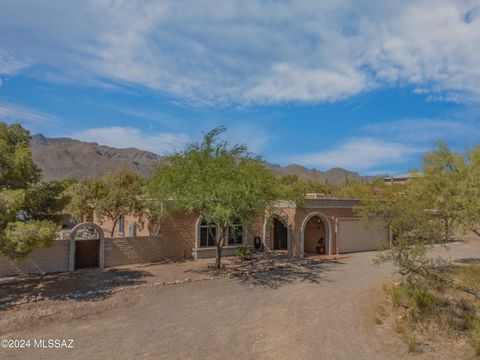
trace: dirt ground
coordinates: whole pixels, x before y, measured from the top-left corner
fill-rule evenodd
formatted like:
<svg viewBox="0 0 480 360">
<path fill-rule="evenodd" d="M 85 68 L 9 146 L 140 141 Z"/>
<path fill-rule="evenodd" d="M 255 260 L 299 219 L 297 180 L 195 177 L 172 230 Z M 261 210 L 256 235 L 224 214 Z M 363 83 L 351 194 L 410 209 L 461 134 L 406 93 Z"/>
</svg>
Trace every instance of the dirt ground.
<svg viewBox="0 0 480 360">
<path fill-rule="evenodd" d="M 377 325 L 374 320 L 378 305 L 384 297 L 382 285 L 392 280 L 392 270 L 387 266 L 376 267 L 372 263 L 375 252 L 348 255 L 335 259 L 322 259 L 290 260 L 280 255 L 256 257 L 252 262 L 242 263 L 235 259 L 228 260 L 225 271 L 217 272 L 211 269 L 212 260 L 192 261 L 116 268 L 103 272 L 94 271 L 0 280 L 0 302 L 16 303 L 27 297 L 40 294 L 42 300 L 12 306 L 0 312 L 0 339 L 23 339 L 28 340 L 73 339 L 73 349 L 47 349 L 30 347 L 21 349 L 0 349 L 0 359 L 206 359 L 406 359 L 447 359 L 455 355 L 455 350 L 432 349 L 422 355 L 410 355 L 401 340 L 384 325 Z M 467 242 L 450 245 L 450 250 L 439 250 L 443 255 L 464 261 L 480 260 L 480 243 Z"/>
</svg>

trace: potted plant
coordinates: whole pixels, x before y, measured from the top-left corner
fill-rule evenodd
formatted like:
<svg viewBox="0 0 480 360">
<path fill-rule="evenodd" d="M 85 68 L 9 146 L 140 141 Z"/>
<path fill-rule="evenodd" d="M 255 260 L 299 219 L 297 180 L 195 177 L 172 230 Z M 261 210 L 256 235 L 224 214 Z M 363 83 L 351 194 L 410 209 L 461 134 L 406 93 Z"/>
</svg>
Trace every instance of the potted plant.
<svg viewBox="0 0 480 360">
<path fill-rule="evenodd" d="M 321 237 L 318 242 L 316 248 L 317 254 L 325 254 L 325 248 L 324 239 L 325 238 Z"/>
</svg>

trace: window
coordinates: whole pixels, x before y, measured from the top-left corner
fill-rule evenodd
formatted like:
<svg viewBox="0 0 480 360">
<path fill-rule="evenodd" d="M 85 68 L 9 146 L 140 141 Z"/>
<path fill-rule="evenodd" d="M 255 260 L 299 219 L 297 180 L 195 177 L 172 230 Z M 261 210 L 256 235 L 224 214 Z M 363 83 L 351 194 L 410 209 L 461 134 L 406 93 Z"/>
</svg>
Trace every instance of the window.
<svg viewBox="0 0 480 360">
<path fill-rule="evenodd" d="M 208 224 L 203 220 L 200 227 L 200 247 L 204 247 L 215 246 L 215 241 L 217 234 L 217 228 L 215 224 Z"/>
<path fill-rule="evenodd" d="M 240 224 L 236 224 L 230 228 L 228 236 L 228 245 L 241 245 L 243 242 L 243 226 Z"/>
<path fill-rule="evenodd" d="M 200 228 L 200 235 L 199 247 L 212 247 L 216 245 L 215 241 L 218 235 L 218 227 L 214 224 L 207 224 L 203 219 Z M 243 242 L 243 225 L 239 223 L 232 226 L 229 230 L 228 235 L 226 239 L 226 245 L 241 245 Z"/>
<path fill-rule="evenodd" d="M 119 230 L 120 232 L 124 232 L 125 230 L 125 217 L 123 215 L 120 217 L 119 224 Z"/>
</svg>

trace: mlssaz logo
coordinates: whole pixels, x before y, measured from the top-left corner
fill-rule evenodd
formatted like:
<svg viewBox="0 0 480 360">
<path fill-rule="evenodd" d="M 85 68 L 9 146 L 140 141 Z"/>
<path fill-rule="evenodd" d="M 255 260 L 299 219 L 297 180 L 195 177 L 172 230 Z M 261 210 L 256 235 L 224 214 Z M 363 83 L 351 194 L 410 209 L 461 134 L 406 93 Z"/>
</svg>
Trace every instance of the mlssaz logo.
<svg viewBox="0 0 480 360">
<path fill-rule="evenodd" d="M 35 348 L 56 349 L 73 349 L 74 347 L 73 342 L 75 341 L 72 339 L 35 339 L 34 342 L 34 346 Z"/>
</svg>

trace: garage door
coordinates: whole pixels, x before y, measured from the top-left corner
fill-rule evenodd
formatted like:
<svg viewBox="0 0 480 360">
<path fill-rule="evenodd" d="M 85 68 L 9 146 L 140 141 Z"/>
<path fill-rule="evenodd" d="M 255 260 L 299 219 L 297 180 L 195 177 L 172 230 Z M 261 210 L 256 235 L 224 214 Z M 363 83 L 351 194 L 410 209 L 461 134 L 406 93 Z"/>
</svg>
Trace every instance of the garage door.
<svg viewBox="0 0 480 360">
<path fill-rule="evenodd" d="M 341 253 L 376 250 L 380 242 L 384 241 L 388 241 L 388 232 L 385 226 L 381 223 L 369 223 L 359 220 L 352 220 L 338 220 L 338 248 L 340 253 Z"/>
</svg>

